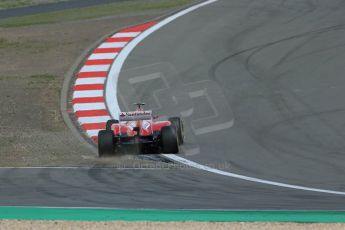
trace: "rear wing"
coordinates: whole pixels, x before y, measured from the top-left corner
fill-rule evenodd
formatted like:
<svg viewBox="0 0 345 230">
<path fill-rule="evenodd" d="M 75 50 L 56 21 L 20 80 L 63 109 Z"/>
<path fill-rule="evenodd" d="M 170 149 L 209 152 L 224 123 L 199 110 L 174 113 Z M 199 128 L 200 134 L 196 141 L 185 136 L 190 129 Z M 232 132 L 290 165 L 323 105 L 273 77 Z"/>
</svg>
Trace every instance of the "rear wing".
<svg viewBox="0 0 345 230">
<path fill-rule="evenodd" d="M 152 111 L 150 110 L 146 110 L 148 111 L 140 111 L 124 112 L 120 112 L 119 117 L 119 121 L 127 121 L 144 120 L 152 120 Z"/>
</svg>

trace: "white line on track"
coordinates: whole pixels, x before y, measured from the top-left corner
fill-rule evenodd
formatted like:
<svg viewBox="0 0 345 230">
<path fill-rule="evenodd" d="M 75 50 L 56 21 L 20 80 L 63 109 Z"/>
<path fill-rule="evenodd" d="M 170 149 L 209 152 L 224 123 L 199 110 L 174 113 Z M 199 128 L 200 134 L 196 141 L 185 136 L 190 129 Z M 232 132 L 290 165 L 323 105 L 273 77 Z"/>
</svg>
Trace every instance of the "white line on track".
<svg viewBox="0 0 345 230">
<path fill-rule="evenodd" d="M 275 186 L 294 189 L 309 191 L 316 192 L 332 194 L 341 195 L 345 195 L 345 192 L 330 190 L 307 187 L 289 184 L 266 180 L 256 178 L 237 174 L 220 170 L 203 165 L 178 156 L 174 154 L 161 154 L 165 157 L 176 162 L 177 162 L 196 168 L 206 171 L 226 176 L 244 180 L 254 182 L 270 185 Z"/>
<path fill-rule="evenodd" d="M 143 82 L 151 80 L 155 80 L 161 78 L 161 74 L 159 73 L 154 73 L 152 74 L 141 76 L 129 78 L 128 80 L 130 84 L 134 84 Z"/>
<path fill-rule="evenodd" d="M 186 9 L 179 12 L 163 20 L 158 23 L 140 34 L 134 39 L 122 50 L 113 64 L 110 70 L 106 86 L 106 102 L 110 111 L 110 113 L 113 118 L 117 118 L 120 111 L 117 96 L 117 88 L 118 78 L 122 67 L 126 59 L 133 49 L 143 40 L 157 30 L 178 18 L 199 8 L 218 1 L 219 0 L 209 0 L 202 3 L 198 4 Z M 345 192 L 330 190 L 314 188 L 302 186 L 288 184 L 256 178 L 237 174 L 220 170 L 203 165 L 178 156 L 177 155 L 163 154 L 163 156 L 171 160 L 202 170 L 221 175 L 248 181 L 264 184 L 286 188 L 293 189 L 308 191 L 331 194 L 341 195 L 345 195 Z"/>
<path fill-rule="evenodd" d="M 118 77 L 125 60 L 133 49 L 143 40 L 157 30 L 169 23 L 182 16 L 199 8 L 218 1 L 219 0 L 209 0 L 202 3 L 193 6 L 179 12 L 163 20 L 141 33 L 129 43 L 124 47 L 117 57 L 110 70 L 109 73 L 106 85 L 106 102 L 108 106 L 111 116 L 116 119 L 120 111 L 117 96 L 117 85 Z M 111 82 L 111 84 L 107 83 Z"/>
<path fill-rule="evenodd" d="M 206 90 L 197 90 L 199 91 L 189 92 L 189 96 L 192 98 L 195 98 L 205 96 L 206 92 Z"/>
<path fill-rule="evenodd" d="M 193 129 L 195 135 L 201 135 L 222 130 L 231 128 L 233 126 L 234 122 L 234 120 L 231 120 L 231 121 L 219 124 L 209 126 L 201 128 L 195 129 Z"/>
</svg>

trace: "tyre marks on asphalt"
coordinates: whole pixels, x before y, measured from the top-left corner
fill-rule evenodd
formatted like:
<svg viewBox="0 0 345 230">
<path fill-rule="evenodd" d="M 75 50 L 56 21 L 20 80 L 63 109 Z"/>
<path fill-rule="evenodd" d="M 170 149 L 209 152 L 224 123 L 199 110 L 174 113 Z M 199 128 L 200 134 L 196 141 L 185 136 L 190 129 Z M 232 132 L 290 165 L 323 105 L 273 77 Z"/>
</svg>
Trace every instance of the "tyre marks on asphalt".
<svg viewBox="0 0 345 230">
<path fill-rule="evenodd" d="M 155 24 L 157 23 L 154 21 L 146 23 L 124 29 L 105 39 L 89 56 L 77 74 L 75 84 L 74 82 L 72 101 L 74 113 L 82 129 L 93 141 L 97 142 L 97 136 L 99 131 L 105 128 L 106 121 L 110 119 L 110 116 L 105 104 L 104 93 L 106 81 L 112 64 L 115 60 L 121 50 L 130 42 L 141 33 Z"/>
<path fill-rule="evenodd" d="M 207 80 L 200 80 L 187 83 L 183 81 L 184 76 L 176 70 L 173 63 L 161 62 L 153 64 L 140 66 L 121 70 L 121 78 L 118 88 L 118 95 L 120 100 L 121 108 L 130 108 L 133 101 L 143 101 L 147 103 L 147 107 L 151 108 L 155 115 L 181 116 L 184 119 L 186 139 L 185 143 L 182 147 L 184 154 L 188 156 L 196 155 L 201 153 L 199 141 L 199 136 L 212 133 L 212 135 L 219 135 L 220 131 L 231 128 L 234 124 L 234 116 L 231 107 L 227 102 L 226 98 L 218 84 L 213 81 Z"/>
</svg>

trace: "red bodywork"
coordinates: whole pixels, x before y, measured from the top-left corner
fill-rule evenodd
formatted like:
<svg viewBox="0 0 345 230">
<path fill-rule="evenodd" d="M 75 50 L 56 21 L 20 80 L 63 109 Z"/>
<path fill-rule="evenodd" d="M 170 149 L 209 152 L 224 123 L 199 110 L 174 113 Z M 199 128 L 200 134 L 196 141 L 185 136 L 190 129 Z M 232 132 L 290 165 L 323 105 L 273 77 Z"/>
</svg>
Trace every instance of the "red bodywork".
<svg viewBox="0 0 345 230">
<path fill-rule="evenodd" d="M 145 111 L 142 107 L 143 103 L 137 103 L 137 109 L 132 112 L 120 112 L 119 117 L 120 123 L 116 123 L 112 125 L 112 129 L 115 137 L 132 137 L 136 136 L 143 137 L 148 137 L 153 136 L 161 131 L 162 127 L 171 125 L 171 121 L 155 121 L 152 115 L 152 111 Z"/>
<path fill-rule="evenodd" d="M 144 120 L 138 120 L 136 121 L 130 121 L 112 125 L 112 130 L 114 131 L 114 135 L 117 136 L 122 136 L 133 137 L 138 135 L 143 137 L 148 136 L 152 136 L 154 132 L 160 132 L 162 128 L 162 127 L 171 125 L 171 121 L 164 121 Z"/>
</svg>

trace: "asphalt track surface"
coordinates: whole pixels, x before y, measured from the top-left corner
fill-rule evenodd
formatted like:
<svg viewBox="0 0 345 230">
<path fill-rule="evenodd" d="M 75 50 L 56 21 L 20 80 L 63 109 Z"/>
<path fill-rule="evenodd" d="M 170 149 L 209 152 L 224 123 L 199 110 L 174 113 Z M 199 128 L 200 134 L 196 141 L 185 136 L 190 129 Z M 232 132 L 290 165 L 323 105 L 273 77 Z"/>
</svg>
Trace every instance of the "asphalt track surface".
<svg viewBox="0 0 345 230">
<path fill-rule="evenodd" d="M 345 163 L 344 140 L 344 86 L 345 46 L 344 41 L 345 5 L 344 1 L 286 1 L 266 0 L 246 1 L 224 0 L 209 5 L 192 12 L 170 23 L 147 38 L 130 54 L 121 73 L 118 87 L 121 106 L 124 110 L 135 100 L 144 100 L 155 113 L 173 115 L 182 114 L 185 118 L 187 140 L 182 157 L 223 170 L 253 177 L 298 185 L 340 191 L 345 191 L 344 170 Z M 79 169 L 0 169 L 0 205 L 69 206 L 146 208 L 223 209 L 331 209 L 343 210 L 345 206 L 345 196 L 289 189 L 240 180 L 195 169 Z"/>
</svg>

